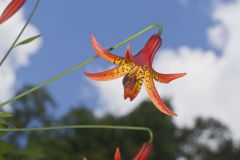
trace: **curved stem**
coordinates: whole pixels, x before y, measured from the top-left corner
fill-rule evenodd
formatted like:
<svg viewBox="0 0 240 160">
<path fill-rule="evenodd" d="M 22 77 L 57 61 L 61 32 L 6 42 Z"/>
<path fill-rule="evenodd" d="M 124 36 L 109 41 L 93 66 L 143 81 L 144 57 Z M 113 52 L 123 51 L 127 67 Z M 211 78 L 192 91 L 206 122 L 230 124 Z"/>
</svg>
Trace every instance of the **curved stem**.
<svg viewBox="0 0 240 160">
<path fill-rule="evenodd" d="M 158 34 L 161 36 L 163 32 L 163 26 L 160 24 L 154 24 L 159 27 L 159 29 L 157 33 Z"/>
<path fill-rule="evenodd" d="M 2 107 L 24 96 L 41 88 L 59 79 L 69 73 L 94 60 L 100 57 L 97 55 L 95 55 L 81 63 L 76 65 L 73 67 L 61 73 L 46 81 L 36 86 L 31 89 L 24 92 L 0 104 L 0 107 Z M 115 49 L 130 41 L 135 38 L 139 36 L 145 32 L 151 29 L 158 27 L 159 29 L 158 34 L 161 34 L 162 30 L 163 30 L 161 25 L 157 24 L 153 24 L 141 30 L 135 34 L 111 47 L 108 50 L 110 51 Z"/>
<path fill-rule="evenodd" d="M 15 46 L 17 42 L 23 33 L 29 23 L 34 15 L 37 9 L 40 2 L 40 0 L 37 0 L 33 9 L 30 15 L 25 24 L 18 35 L 15 40 L 10 47 L 4 56 L 0 63 L 0 67 L 2 65 L 11 52 L 12 50 Z"/>
<path fill-rule="evenodd" d="M 133 39 L 134 39 L 139 36 L 145 32 L 154 28 L 158 27 L 159 29 L 157 33 L 157 34 L 161 35 L 163 31 L 163 29 L 162 25 L 158 24 L 159 23 L 155 23 L 151 25 L 150 25 L 147 27 L 141 30 L 135 34 L 131 36 L 128 38 L 127 38 L 119 43 L 110 48 L 109 47 L 109 51 L 113 50 L 130 41 Z"/>
<path fill-rule="evenodd" d="M 105 125 L 71 125 L 67 126 L 58 126 L 52 127 L 34 128 L 0 128 L 0 132 L 22 132 L 39 131 L 46 131 L 53 130 L 70 129 L 106 129 L 123 130 L 129 130 L 144 131 L 148 132 L 149 136 L 149 143 L 152 143 L 153 139 L 153 134 L 150 128 L 145 127 L 131 126 L 123 126 Z"/>
</svg>

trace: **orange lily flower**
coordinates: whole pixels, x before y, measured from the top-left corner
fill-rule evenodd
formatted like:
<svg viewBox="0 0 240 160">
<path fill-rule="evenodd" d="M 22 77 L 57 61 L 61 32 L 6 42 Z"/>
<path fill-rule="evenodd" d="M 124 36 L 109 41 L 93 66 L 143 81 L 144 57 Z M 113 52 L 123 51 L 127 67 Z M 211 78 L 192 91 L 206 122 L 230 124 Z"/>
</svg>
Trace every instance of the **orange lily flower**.
<svg viewBox="0 0 240 160">
<path fill-rule="evenodd" d="M 147 160 L 147 158 L 148 158 L 153 147 L 153 144 L 149 143 L 144 143 L 137 154 L 134 158 L 133 160 Z M 119 148 L 117 148 L 114 156 L 114 160 L 121 160 L 121 154 Z"/>
<path fill-rule="evenodd" d="M 95 39 L 93 35 L 91 36 L 91 40 L 93 48 L 99 56 L 110 62 L 119 65 L 112 69 L 103 72 L 95 73 L 85 73 L 86 76 L 92 79 L 101 81 L 117 79 L 118 78 L 124 76 L 123 80 L 124 94 L 124 99 L 129 98 L 132 102 L 138 94 L 143 84 L 146 86 L 147 93 L 154 104 L 160 111 L 168 115 L 176 116 L 176 113 L 172 112 L 164 103 L 158 94 L 153 79 L 159 82 L 164 83 L 168 83 L 171 81 L 184 76 L 187 73 L 165 74 L 159 73 L 152 68 L 152 64 L 154 56 L 157 51 L 160 47 L 162 42 L 160 35 L 154 33 L 147 42 L 141 51 L 134 56 L 132 54 L 129 46 L 128 45 L 125 57 L 116 56 L 103 48 L 98 43 Z"/>
<path fill-rule="evenodd" d="M 0 24 L 1 24 L 7 20 L 12 16 L 22 7 L 25 2 L 25 0 L 12 0 L 3 12 L 1 16 L 0 17 Z"/>
</svg>

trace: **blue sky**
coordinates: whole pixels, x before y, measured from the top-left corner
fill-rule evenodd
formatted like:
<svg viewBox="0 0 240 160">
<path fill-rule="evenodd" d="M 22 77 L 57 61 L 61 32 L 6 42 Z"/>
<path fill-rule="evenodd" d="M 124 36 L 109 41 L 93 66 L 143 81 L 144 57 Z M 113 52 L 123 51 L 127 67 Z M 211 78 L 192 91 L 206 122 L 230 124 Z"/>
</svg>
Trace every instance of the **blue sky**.
<svg viewBox="0 0 240 160">
<path fill-rule="evenodd" d="M 210 23 L 212 23 L 209 17 L 207 7 L 211 7 L 206 3 L 200 2 L 183 5 L 178 1 L 160 1 L 156 0 L 150 1 L 112 1 L 108 0 L 102 1 L 72 1 L 68 3 L 64 0 L 56 1 L 42 1 L 40 6 L 32 22 L 39 30 L 43 37 L 43 44 L 37 54 L 31 57 L 31 65 L 18 71 L 17 76 L 20 81 L 24 84 L 37 84 L 61 72 L 95 54 L 91 47 L 89 36 L 93 33 L 100 42 L 107 48 L 113 45 L 148 25 L 156 22 L 164 25 L 163 44 L 162 48 L 169 47 L 176 48 L 183 44 L 187 44 L 194 47 L 199 45 L 203 48 L 208 48 L 205 30 Z M 81 99 L 81 85 L 87 84 L 82 72 L 89 67 L 86 66 L 48 86 L 48 90 L 50 91 L 61 107 L 68 111 L 68 106 L 89 103 Z M 154 30 L 143 35 L 130 43 L 133 51 L 138 51 L 145 42 L 150 34 L 154 32 Z M 29 1 L 25 8 L 28 14 L 34 2 Z M 88 65 L 99 63 L 109 67 L 109 64 L 105 63 L 101 60 L 97 60 Z M 119 54 L 123 54 L 126 46 L 124 46 L 114 52 Z M 95 88 L 90 86 L 91 90 Z"/>
<path fill-rule="evenodd" d="M 163 73 L 188 72 L 187 76 L 167 85 L 161 84 L 156 84 L 161 97 L 171 97 L 175 110 L 179 116 L 174 119 L 179 126 L 190 125 L 196 116 L 213 117 L 228 125 L 236 137 L 240 138 L 239 118 L 240 104 L 239 98 L 240 88 L 239 84 L 240 74 L 239 52 L 240 22 L 240 0 L 203 0 L 199 1 L 187 0 L 179 0 L 163 1 L 155 0 L 129 1 L 125 0 L 119 1 L 104 0 L 100 1 L 56 0 L 54 1 L 42 1 L 36 15 L 24 36 L 28 37 L 39 33 L 43 34 L 41 41 L 37 41 L 15 50 L 0 71 L 0 97 L 1 101 L 11 97 L 16 90 L 27 84 L 36 85 L 77 64 L 94 55 L 90 41 L 90 35 L 94 34 L 96 38 L 104 47 L 108 48 L 152 23 L 161 23 L 164 27 L 163 44 L 156 56 L 154 62 L 154 69 Z M 98 59 L 46 87 L 58 103 L 59 109 L 54 110 L 57 116 L 67 112 L 72 107 L 86 104 L 93 109 L 96 114 L 100 115 L 107 112 L 117 116 L 126 114 L 133 110 L 143 100 L 150 100 L 143 89 L 134 102 L 124 101 L 121 80 L 110 82 L 97 82 L 89 80 L 83 75 L 83 71 L 93 72 L 109 68 L 113 66 L 102 59 Z M 0 26 L 0 49 L 4 52 L 19 31 L 18 25 L 23 25 L 26 17 L 31 11 L 34 1 L 28 1 L 22 10 L 4 25 Z M 129 43 L 133 52 L 136 53 L 144 44 L 150 35 L 155 32 L 154 30 L 142 35 Z M 124 55 L 127 44 L 112 52 L 120 55 Z M 29 64 L 21 60 L 23 57 L 29 59 Z M 7 5 L 7 0 L 1 2 Z M 22 65 L 15 67 L 14 63 Z M 3 6 L 0 2 L 0 11 Z"/>
</svg>

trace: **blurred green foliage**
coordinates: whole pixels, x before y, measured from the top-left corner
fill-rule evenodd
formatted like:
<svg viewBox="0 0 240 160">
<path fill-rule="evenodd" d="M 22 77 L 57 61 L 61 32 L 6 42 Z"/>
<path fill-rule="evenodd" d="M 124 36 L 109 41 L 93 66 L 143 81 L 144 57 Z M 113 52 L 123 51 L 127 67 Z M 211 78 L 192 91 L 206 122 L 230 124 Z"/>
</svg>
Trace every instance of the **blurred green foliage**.
<svg viewBox="0 0 240 160">
<path fill-rule="evenodd" d="M 76 106 L 64 116 L 56 119 L 52 115 L 57 111 L 55 102 L 45 89 L 41 90 L 25 97 L 13 103 L 14 116 L 8 121 L 16 127 L 32 127 L 70 125 L 88 124 L 123 125 L 128 125 L 143 126 L 151 128 L 154 134 L 154 149 L 151 155 L 150 159 L 155 160 L 174 160 L 178 159 L 197 160 L 240 160 L 240 147 L 233 143 L 230 132 L 227 127 L 216 120 L 211 118 L 204 119 L 199 117 L 193 123 L 192 127 L 179 128 L 174 122 L 172 118 L 161 113 L 155 108 L 151 102 L 144 102 L 134 111 L 126 116 L 117 118 L 110 115 L 100 118 L 95 117 L 92 112 L 83 106 Z M 93 160 L 112 160 L 116 147 L 120 147 L 123 159 L 131 159 L 136 154 L 142 143 L 148 140 L 148 136 L 146 132 L 119 130 L 89 129 L 65 129 L 67 130 L 30 132 L 24 133 L 9 133 L 5 136 L 1 138 L 0 145 L 0 160 L 79 160 L 83 157 Z M 171 106 L 170 101 L 165 100 L 169 107 Z M 32 86 L 26 86 L 21 92 Z"/>
</svg>

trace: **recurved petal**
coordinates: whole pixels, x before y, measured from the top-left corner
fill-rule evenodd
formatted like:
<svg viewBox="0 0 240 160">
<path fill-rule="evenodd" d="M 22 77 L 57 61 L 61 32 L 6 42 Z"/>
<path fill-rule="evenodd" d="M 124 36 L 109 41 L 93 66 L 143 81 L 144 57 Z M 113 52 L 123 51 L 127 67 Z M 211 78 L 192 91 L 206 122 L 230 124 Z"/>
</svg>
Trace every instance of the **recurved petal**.
<svg viewBox="0 0 240 160">
<path fill-rule="evenodd" d="M 128 73 L 131 69 L 131 66 L 129 65 L 122 65 L 118 66 L 112 69 L 101 72 L 95 73 L 90 73 L 84 72 L 85 75 L 90 78 L 94 80 L 103 81 L 111 80 L 119 78 L 123 76 Z"/>
<path fill-rule="evenodd" d="M 161 82 L 162 83 L 167 83 L 171 82 L 171 81 L 182 77 L 186 75 L 186 73 L 181 73 L 167 74 L 163 74 L 159 73 L 154 70 L 152 70 L 153 76 L 153 78 L 157 81 Z"/>
<path fill-rule="evenodd" d="M 1 24 L 7 20 L 17 12 L 22 6 L 25 2 L 25 0 L 12 0 L 3 12 L 1 16 L 0 17 L 0 24 Z"/>
<path fill-rule="evenodd" d="M 92 34 L 91 38 L 92 46 L 96 53 L 103 58 L 108 61 L 115 64 L 120 64 L 124 58 L 119 56 L 117 56 L 111 53 L 107 50 L 106 50 L 103 48 L 101 46 L 96 40 L 94 36 Z"/>
<path fill-rule="evenodd" d="M 145 74 L 144 84 L 145 84 L 147 92 L 151 100 L 156 107 L 162 112 L 168 115 L 175 116 L 177 116 L 176 113 L 172 112 L 164 103 L 158 94 L 157 90 L 156 89 L 155 85 L 153 81 L 153 76 L 152 78 L 151 71 L 149 70 L 147 70 Z"/>
</svg>

